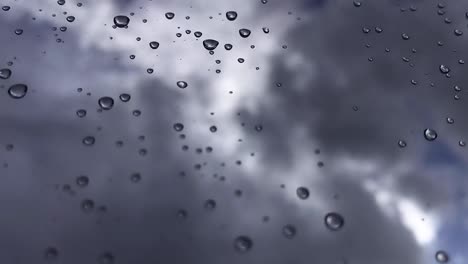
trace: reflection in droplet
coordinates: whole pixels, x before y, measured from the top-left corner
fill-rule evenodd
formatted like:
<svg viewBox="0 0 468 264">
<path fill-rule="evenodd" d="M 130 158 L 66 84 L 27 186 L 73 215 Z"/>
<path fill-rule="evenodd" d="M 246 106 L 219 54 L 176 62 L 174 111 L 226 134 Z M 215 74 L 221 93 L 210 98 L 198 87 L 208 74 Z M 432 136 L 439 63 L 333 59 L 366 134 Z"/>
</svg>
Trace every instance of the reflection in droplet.
<svg viewBox="0 0 468 264">
<path fill-rule="evenodd" d="M 214 50 L 218 46 L 219 42 L 215 40 L 211 39 L 207 39 L 203 41 L 203 44 L 204 48 L 210 51 Z"/>
<path fill-rule="evenodd" d="M 115 26 L 119 28 L 122 28 L 127 27 L 130 21 L 130 18 L 127 16 L 121 15 L 117 15 L 119 16 L 115 16 L 113 20 Z"/>
<path fill-rule="evenodd" d="M 297 231 L 295 227 L 296 226 L 290 225 L 292 224 L 287 224 L 282 228 L 282 232 L 285 237 L 289 239 L 291 239 L 296 235 Z"/>
<path fill-rule="evenodd" d="M 237 13 L 234 11 L 230 11 L 226 12 L 226 18 L 230 21 L 234 21 L 237 17 Z"/>
<path fill-rule="evenodd" d="M 309 190 L 307 189 L 309 188 L 303 187 L 298 187 L 296 191 L 297 196 L 301 199 L 304 200 L 308 198 L 310 194 Z"/>
<path fill-rule="evenodd" d="M 8 90 L 8 94 L 9 94 L 11 98 L 18 99 L 23 98 L 26 94 L 28 90 L 28 89 L 27 85 L 23 84 L 14 84 L 16 85 L 12 85 Z"/>
<path fill-rule="evenodd" d="M 10 69 L 6 68 L 2 69 L 0 69 L 0 79 L 7 79 L 11 76 L 12 72 Z"/>
<path fill-rule="evenodd" d="M 424 136 L 427 141 L 434 141 L 437 137 L 438 136 L 437 133 L 434 129 L 430 129 L 428 128 L 424 130 Z"/>
<path fill-rule="evenodd" d="M 436 252 L 435 257 L 436 261 L 440 263 L 447 263 L 449 261 L 449 257 L 447 253 L 445 251 L 441 250 Z"/>
<path fill-rule="evenodd" d="M 335 212 L 330 212 L 325 215 L 324 221 L 327 228 L 332 231 L 336 231 L 341 229 L 344 225 L 344 218 L 339 214 Z"/>
<path fill-rule="evenodd" d="M 113 107 L 114 103 L 114 101 L 111 97 L 105 96 L 106 97 L 101 97 L 98 101 L 99 106 L 104 110 L 109 110 Z"/>
<path fill-rule="evenodd" d="M 243 28 L 239 30 L 239 33 L 242 38 L 246 38 L 250 36 L 251 32 L 249 29 Z"/>
<path fill-rule="evenodd" d="M 235 238 L 234 243 L 234 248 L 237 252 L 242 253 L 248 252 L 253 246 L 253 242 L 251 238 L 247 236 L 242 235 Z"/>
</svg>

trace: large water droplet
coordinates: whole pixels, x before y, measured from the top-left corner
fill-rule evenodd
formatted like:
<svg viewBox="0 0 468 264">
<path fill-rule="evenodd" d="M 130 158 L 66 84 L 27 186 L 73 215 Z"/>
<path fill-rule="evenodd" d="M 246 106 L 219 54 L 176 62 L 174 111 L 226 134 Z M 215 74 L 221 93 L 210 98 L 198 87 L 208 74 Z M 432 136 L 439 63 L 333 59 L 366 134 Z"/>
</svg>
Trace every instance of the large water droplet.
<svg viewBox="0 0 468 264">
<path fill-rule="evenodd" d="M 237 252 L 242 253 L 248 252 L 253 246 L 253 242 L 251 238 L 247 236 L 242 235 L 235 238 L 234 243 L 234 248 Z"/>
<path fill-rule="evenodd" d="M 449 257 L 447 253 L 444 251 L 441 250 L 436 252 L 435 257 L 436 261 L 440 263 L 447 263 L 449 261 Z"/>
<path fill-rule="evenodd" d="M 159 47 L 159 43 L 155 41 L 153 41 L 149 43 L 149 46 L 153 49 L 157 49 Z"/>
<path fill-rule="evenodd" d="M 444 74 L 446 74 L 450 72 L 450 68 L 448 66 L 441 64 L 439 67 L 440 72 Z"/>
<path fill-rule="evenodd" d="M 234 21 L 237 17 L 237 13 L 234 11 L 230 11 L 226 12 L 226 18 L 230 21 Z"/>
<path fill-rule="evenodd" d="M 188 85 L 187 82 L 183 81 L 179 81 L 178 80 L 177 85 L 179 88 L 183 89 L 187 88 Z"/>
<path fill-rule="evenodd" d="M 291 239 L 296 235 L 297 231 L 295 227 L 295 226 L 288 224 L 282 228 L 282 232 L 285 237 L 289 239 Z"/>
<path fill-rule="evenodd" d="M 301 199 L 303 200 L 308 198 L 310 194 L 309 190 L 307 189 L 309 188 L 303 187 L 298 187 L 296 191 L 297 196 Z"/>
<path fill-rule="evenodd" d="M 130 21 L 130 18 L 126 16 L 122 15 L 119 15 L 114 17 L 113 21 L 116 27 L 121 28 L 127 27 Z"/>
<path fill-rule="evenodd" d="M 18 99 L 23 98 L 26 94 L 28 89 L 27 85 L 23 84 L 14 84 L 16 85 L 12 85 L 8 90 L 8 94 L 9 94 L 11 98 Z"/>
<path fill-rule="evenodd" d="M 239 30 L 239 33 L 242 38 L 246 38 L 250 36 L 251 32 L 249 29 L 243 28 Z"/>
<path fill-rule="evenodd" d="M 165 12 L 165 17 L 170 20 L 174 18 L 175 16 L 176 15 L 172 12 L 167 12 L 166 14 Z"/>
<path fill-rule="evenodd" d="M 428 128 L 424 130 L 424 136 L 426 140 L 430 141 L 434 141 L 437 137 L 438 136 L 436 131 L 434 129 L 430 129 Z"/>
<path fill-rule="evenodd" d="M 113 107 L 114 103 L 114 100 L 110 97 L 104 96 L 106 97 L 101 97 L 98 101 L 99 106 L 104 110 L 109 110 Z"/>
<path fill-rule="evenodd" d="M 332 231 L 336 231 L 341 229 L 344 225 L 344 218 L 339 214 L 335 212 L 330 212 L 325 215 L 324 221 L 327 228 Z"/>
<path fill-rule="evenodd" d="M 203 44 L 204 48 L 210 51 L 214 50 L 218 46 L 219 42 L 215 40 L 211 39 L 207 39 L 203 41 Z"/>
<path fill-rule="evenodd" d="M 4 68 L 5 69 L 0 69 L 0 79 L 7 79 L 11 76 L 12 72 L 10 69 Z"/>
</svg>

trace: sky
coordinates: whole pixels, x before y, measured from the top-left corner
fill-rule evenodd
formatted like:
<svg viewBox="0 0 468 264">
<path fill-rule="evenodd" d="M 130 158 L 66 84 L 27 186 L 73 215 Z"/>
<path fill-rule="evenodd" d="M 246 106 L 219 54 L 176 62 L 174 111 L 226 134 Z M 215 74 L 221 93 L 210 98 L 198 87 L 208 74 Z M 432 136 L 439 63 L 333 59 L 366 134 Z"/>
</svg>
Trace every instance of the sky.
<svg viewBox="0 0 468 264">
<path fill-rule="evenodd" d="M 0 218 L 0 261 L 7 263 L 192 263 L 352 264 L 437 263 L 436 252 L 444 251 L 451 263 L 466 263 L 468 201 L 466 176 L 468 128 L 463 121 L 468 108 L 465 102 L 465 71 L 468 3 L 459 0 L 434 2 L 397 0 L 370 1 L 334 0 L 267 0 L 103 1 L 4 0 L 0 12 L 0 69 L 11 69 L 11 76 L 0 79 L 0 176 L 0 207 L 5 212 Z M 28 91 L 20 98 L 13 98 L 11 86 L 24 83 Z M 125 28 L 114 27 L 114 16 L 125 15 L 131 20 Z M 335 230 L 326 216 L 333 212 L 342 218 Z M 210 55 L 202 41 L 214 39 L 219 43 Z M 112 97 L 113 105 L 108 110 L 98 103 L 102 97 Z M 430 141 L 425 135 L 426 128 L 435 131 L 437 137 Z M 238 17 L 231 22 L 225 14 L 234 10 Z M 250 36 L 242 38 L 239 29 L 250 29 Z M 157 49 L 150 48 L 151 41 L 160 43 Z M 122 94 L 130 94 L 130 100 L 121 100 Z M 167 11 L 175 14 L 173 19 L 166 18 Z M 185 89 L 176 85 L 183 80 Z"/>
</svg>

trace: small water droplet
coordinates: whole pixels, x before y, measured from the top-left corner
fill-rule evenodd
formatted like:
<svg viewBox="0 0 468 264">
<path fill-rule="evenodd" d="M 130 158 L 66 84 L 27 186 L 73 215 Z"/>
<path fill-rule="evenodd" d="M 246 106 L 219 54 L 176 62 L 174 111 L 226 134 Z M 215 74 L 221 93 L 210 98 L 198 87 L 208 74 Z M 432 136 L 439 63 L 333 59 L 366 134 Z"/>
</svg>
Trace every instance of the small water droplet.
<svg viewBox="0 0 468 264">
<path fill-rule="evenodd" d="M 70 21 L 70 23 L 75 21 L 75 17 L 73 16 L 67 16 L 66 19 L 69 23 Z"/>
<path fill-rule="evenodd" d="M 231 50 L 233 47 L 233 45 L 231 44 L 225 44 L 224 47 L 226 50 Z"/>
<path fill-rule="evenodd" d="M 114 104 L 114 100 L 110 97 L 106 96 L 105 97 L 101 97 L 98 101 L 99 106 L 104 110 L 108 110 L 112 109 L 112 108 Z"/>
<path fill-rule="evenodd" d="M 335 212 L 330 212 L 325 215 L 324 221 L 327 228 L 332 231 L 336 231 L 341 229 L 344 225 L 344 218 L 339 214 Z"/>
<path fill-rule="evenodd" d="M 247 236 L 243 235 L 236 237 L 234 241 L 234 249 L 239 253 L 245 253 L 251 250 L 253 246 L 253 242 L 251 238 Z"/>
<path fill-rule="evenodd" d="M 130 18 L 128 16 L 122 15 L 117 15 L 119 16 L 115 16 L 113 20 L 115 26 L 119 28 L 123 28 L 127 27 L 130 21 Z"/>
<path fill-rule="evenodd" d="M 209 211 L 213 211 L 216 207 L 216 201 L 212 199 L 207 199 L 209 200 L 206 200 L 204 204 L 204 208 Z"/>
<path fill-rule="evenodd" d="M 210 126 L 209 130 L 213 133 L 217 132 L 217 127 L 213 125 L 214 126 Z"/>
<path fill-rule="evenodd" d="M 92 136 L 87 136 L 82 139 L 82 143 L 87 146 L 91 146 L 94 145 L 95 141 L 95 138 Z"/>
<path fill-rule="evenodd" d="M 250 36 L 251 32 L 249 29 L 243 28 L 239 30 L 239 33 L 242 38 L 246 38 Z"/>
<path fill-rule="evenodd" d="M 123 102 L 127 102 L 131 99 L 131 95 L 127 93 L 123 93 L 119 95 L 119 99 Z"/>
<path fill-rule="evenodd" d="M 204 48 L 210 51 L 214 50 L 218 46 L 219 42 L 215 40 L 211 39 L 207 39 L 203 41 L 203 44 Z"/>
<path fill-rule="evenodd" d="M 194 31 L 194 36 L 198 38 L 200 38 L 202 36 L 202 32 L 198 31 L 196 31 L 195 33 Z"/>
<path fill-rule="evenodd" d="M 310 194 L 309 190 L 307 189 L 309 188 L 303 187 L 298 187 L 296 191 L 297 196 L 301 199 L 304 200 L 308 198 Z"/>
<path fill-rule="evenodd" d="M 84 187 L 88 186 L 89 182 L 89 178 L 88 177 L 84 175 L 81 175 L 76 178 L 76 184 L 80 187 Z"/>
<path fill-rule="evenodd" d="M 98 263 L 101 264 L 113 264 L 115 262 L 115 258 L 112 253 L 108 252 L 106 252 L 102 254 L 98 257 Z"/>
<path fill-rule="evenodd" d="M 176 83 L 179 88 L 183 89 L 187 88 L 188 85 L 187 82 L 183 81 L 179 81 Z"/>
<path fill-rule="evenodd" d="M 436 261 L 440 263 L 445 263 L 449 262 L 449 258 L 448 254 L 444 251 L 442 250 L 440 250 L 436 252 L 435 257 Z"/>
<path fill-rule="evenodd" d="M 267 27 L 263 27 L 262 29 L 265 34 L 268 34 L 270 31 L 271 30 Z"/>
<path fill-rule="evenodd" d="M 84 199 L 81 203 L 81 209 L 85 212 L 87 213 L 92 211 L 94 208 L 95 204 L 93 200 L 89 199 Z"/>
<path fill-rule="evenodd" d="M 59 252 L 57 248 L 53 247 L 49 247 L 45 249 L 44 254 L 44 258 L 49 261 L 53 261 L 57 259 L 59 255 Z"/>
<path fill-rule="evenodd" d="M 13 32 L 17 35 L 22 35 L 23 31 L 22 29 L 17 29 Z"/>
<path fill-rule="evenodd" d="M 290 239 L 294 238 L 297 232 L 296 227 L 290 224 L 286 224 L 288 225 L 283 226 L 282 231 L 283 235 L 287 238 Z"/>
<path fill-rule="evenodd" d="M 410 38 L 408 34 L 405 33 L 404 32 L 401 36 L 403 40 L 408 40 Z"/>
<path fill-rule="evenodd" d="M 404 140 L 399 140 L 398 142 L 398 146 L 401 148 L 404 148 L 408 145 L 407 144 Z"/>
<path fill-rule="evenodd" d="M 166 14 L 165 12 L 165 17 L 169 20 L 173 19 L 175 16 L 176 15 L 172 12 L 167 12 Z"/>
<path fill-rule="evenodd" d="M 446 121 L 448 122 L 446 123 L 453 124 L 454 123 L 454 119 L 450 117 L 447 117 Z"/>
<path fill-rule="evenodd" d="M 0 69 L 0 79 L 6 79 L 10 78 L 10 77 L 12 73 L 12 71 L 10 69 L 6 68 L 2 69 Z"/>
<path fill-rule="evenodd" d="M 184 129 L 184 125 L 181 123 L 175 123 L 173 126 L 173 127 L 175 131 L 180 132 Z"/>
<path fill-rule="evenodd" d="M 234 21 L 237 17 L 237 12 L 233 11 L 230 11 L 226 12 L 226 18 L 230 21 Z"/>
<path fill-rule="evenodd" d="M 76 115 L 81 118 L 85 117 L 87 113 L 87 111 L 83 109 L 80 109 L 76 111 Z"/>
<path fill-rule="evenodd" d="M 424 136 L 427 141 L 434 141 L 437 137 L 438 136 L 436 131 L 432 129 L 431 129 L 428 128 L 424 130 Z"/>
<path fill-rule="evenodd" d="M 141 181 L 141 174 L 139 173 L 133 173 L 132 175 L 131 173 L 130 179 L 133 183 L 137 183 Z"/>
<path fill-rule="evenodd" d="M 444 74 L 446 74 L 450 72 L 450 68 L 448 66 L 441 64 L 439 67 L 440 72 Z"/>
<path fill-rule="evenodd" d="M 153 49 L 157 49 L 159 47 L 159 43 L 155 41 L 153 41 L 149 43 L 150 48 Z"/>
<path fill-rule="evenodd" d="M 60 5 L 64 5 L 65 4 L 65 0 L 59 0 L 56 2 Z"/>
<path fill-rule="evenodd" d="M 460 36 L 464 34 L 463 33 L 461 30 L 457 29 L 456 30 L 455 28 L 454 33 L 456 36 Z"/>
<path fill-rule="evenodd" d="M 18 99 L 23 98 L 26 94 L 28 90 L 28 86 L 24 84 L 14 84 L 16 85 L 12 85 L 8 90 L 8 94 L 9 94 L 11 98 Z"/>
</svg>

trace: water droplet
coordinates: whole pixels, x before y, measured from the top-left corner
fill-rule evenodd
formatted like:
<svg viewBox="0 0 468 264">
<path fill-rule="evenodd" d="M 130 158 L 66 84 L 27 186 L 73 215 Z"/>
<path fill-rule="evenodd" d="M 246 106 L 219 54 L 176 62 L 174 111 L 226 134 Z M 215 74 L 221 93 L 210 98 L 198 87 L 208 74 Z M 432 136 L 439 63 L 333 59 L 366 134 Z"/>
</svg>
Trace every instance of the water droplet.
<svg viewBox="0 0 468 264">
<path fill-rule="evenodd" d="M 101 97 L 98 101 L 99 106 L 104 110 L 108 110 L 112 109 L 112 108 L 114 104 L 114 100 L 110 97 L 104 96 L 106 97 Z"/>
<path fill-rule="evenodd" d="M 134 173 L 130 176 L 130 179 L 133 183 L 137 183 L 141 181 L 141 174 L 139 173 Z"/>
<path fill-rule="evenodd" d="M 457 85 L 455 85 L 454 88 L 455 91 L 460 92 L 462 90 L 461 87 L 460 87 Z"/>
<path fill-rule="evenodd" d="M 453 124 L 454 123 L 454 119 L 450 117 L 447 117 L 446 121 L 448 122 L 446 123 Z"/>
<path fill-rule="evenodd" d="M 187 82 L 183 81 L 179 81 L 176 83 L 179 88 L 184 89 L 188 86 Z"/>
<path fill-rule="evenodd" d="M 247 236 L 242 235 L 235 238 L 234 243 L 234 248 L 237 252 L 242 253 L 243 253 L 247 252 L 252 249 L 253 245 L 253 242 L 251 238 Z"/>
<path fill-rule="evenodd" d="M 457 29 L 456 30 L 455 28 L 454 33 L 456 36 L 460 36 L 464 34 L 463 33 L 461 30 Z"/>
<path fill-rule="evenodd" d="M 9 11 L 10 10 L 10 6 L 2 6 L 2 10 L 5 11 Z"/>
<path fill-rule="evenodd" d="M 172 12 L 167 12 L 166 14 L 165 12 L 165 17 L 170 20 L 174 18 L 175 16 L 176 15 Z"/>
<path fill-rule="evenodd" d="M 213 133 L 217 132 L 217 127 L 215 126 L 210 126 L 209 130 Z"/>
<path fill-rule="evenodd" d="M 407 144 L 404 140 L 399 140 L 398 142 L 398 146 L 401 148 L 404 148 L 408 145 Z"/>
<path fill-rule="evenodd" d="M 436 261 L 440 263 L 447 263 L 449 261 L 449 257 L 447 253 L 444 251 L 440 250 L 436 252 L 435 257 Z"/>
<path fill-rule="evenodd" d="M 225 44 L 224 47 L 226 50 L 231 50 L 233 47 L 233 45 L 231 44 Z"/>
<path fill-rule="evenodd" d="M 265 34 L 268 34 L 270 31 L 271 30 L 267 27 L 263 27 L 262 29 Z"/>
<path fill-rule="evenodd" d="M 175 131 L 180 132 L 184 129 L 184 125 L 181 123 L 175 123 L 173 126 L 173 127 Z"/>
<path fill-rule="evenodd" d="M 89 178 L 88 177 L 84 175 L 81 175 L 76 178 L 76 184 L 81 187 L 85 187 L 88 186 L 89 182 Z"/>
<path fill-rule="evenodd" d="M 23 31 L 22 29 L 17 29 L 13 32 L 17 35 L 22 35 Z"/>
<path fill-rule="evenodd" d="M 249 29 L 243 28 L 239 30 L 239 33 L 242 38 L 246 38 L 250 36 L 251 32 Z"/>
<path fill-rule="evenodd" d="M 238 58 L 238 62 L 240 63 L 244 63 L 246 61 L 242 58 Z"/>
<path fill-rule="evenodd" d="M 10 77 L 12 73 L 13 72 L 9 69 L 5 68 L 4 69 L 0 69 L 0 79 L 6 79 L 10 78 Z"/>
<path fill-rule="evenodd" d="M 401 36 L 403 40 L 408 40 L 410 38 L 409 35 L 408 35 L 405 33 L 404 32 Z"/>
<path fill-rule="evenodd" d="M 85 117 L 87 113 L 87 111 L 83 109 L 80 109 L 76 111 L 76 115 L 81 118 Z"/>
<path fill-rule="evenodd" d="M 431 129 L 428 128 L 424 130 L 424 136 L 427 141 L 434 141 L 437 137 L 438 136 L 436 131 L 432 129 Z"/>
<path fill-rule="evenodd" d="M 297 231 L 295 227 L 295 226 L 288 224 L 289 225 L 285 225 L 282 229 L 282 232 L 283 234 L 286 238 L 291 239 L 296 235 Z"/>
<path fill-rule="evenodd" d="M 64 5 L 65 4 L 65 0 L 59 0 L 56 2 L 60 5 Z"/>
<path fill-rule="evenodd" d="M 462 140 L 459 141 L 459 146 L 464 147 L 466 146 L 466 142 Z"/>
<path fill-rule="evenodd" d="M 153 49 L 157 49 L 159 47 L 159 43 L 155 41 L 153 41 L 149 43 L 150 48 Z"/>
<path fill-rule="evenodd" d="M 9 94 L 11 98 L 18 99 L 23 98 L 26 94 L 28 89 L 27 85 L 23 84 L 14 84 L 16 85 L 12 85 L 8 90 L 8 94 Z"/>
<path fill-rule="evenodd" d="M 87 136 L 82 139 L 82 143 L 87 146 L 89 146 L 94 145 L 95 141 L 95 138 L 92 136 Z"/>
<path fill-rule="evenodd" d="M 101 264 L 113 264 L 115 260 L 115 257 L 110 252 L 106 252 L 102 254 L 98 257 L 98 263 Z"/>
<path fill-rule="evenodd" d="M 130 18 L 127 16 L 121 15 L 117 15 L 119 16 L 115 16 L 113 20 L 115 26 L 119 28 L 122 28 L 127 27 L 130 21 Z"/>
<path fill-rule="evenodd" d="M 366 27 L 363 27 L 362 29 L 363 33 L 365 33 L 366 34 L 370 32 L 370 29 Z"/>
<path fill-rule="evenodd" d="M 441 64 L 439 67 L 440 72 L 444 74 L 446 74 L 450 72 L 450 68 L 448 66 Z"/>
<path fill-rule="evenodd" d="M 237 17 L 237 13 L 234 11 L 230 11 L 226 12 L 226 18 L 230 21 L 234 21 Z"/>
<path fill-rule="evenodd" d="M 202 36 L 202 32 L 198 31 L 196 31 L 195 33 L 194 31 L 194 36 L 198 38 L 200 38 Z"/>
<path fill-rule="evenodd" d="M 45 249 L 44 254 L 44 258 L 49 261 L 52 261 L 57 259 L 59 255 L 58 249 L 54 247 L 49 247 Z"/>
<path fill-rule="evenodd" d="M 327 228 L 332 231 L 336 231 L 341 229 L 344 225 L 344 218 L 339 214 L 335 212 L 330 212 L 325 215 L 324 221 Z"/>
<path fill-rule="evenodd" d="M 361 2 L 359 1 L 353 1 L 353 5 L 356 7 L 360 7 L 361 6 Z"/>
<path fill-rule="evenodd" d="M 213 200 L 213 199 L 210 199 L 206 200 L 204 204 L 204 208 L 209 211 L 213 211 L 216 207 L 216 201 Z"/>
<path fill-rule="evenodd" d="M 375 32 L 378 33 L 382 33 L 383 31 L 383 29 L 379 27 L 375 27 Z"/>
<path fill-rule="evenodd" d="M 119 99 L 123 102 L 128 102 L 131 98 L 130 94 L 125 93 L 121 93 L 123 94 L 120 94 Z"/>
<path fill-rule="evenodd" d="M 70 21 L 70 23 L 75 21 L 75 17 L 73 16 L 67 16 L 66 19 L 69 23 Z"/>
<path fill-rule="evenodd" d="M 84 199 L 81 203 L 81 209 L 85 212 L 87 213 L 92 211 L 94 208 L 95 204 L 93 200 L 89 199 Z"/>
<path fill-rule="evenodd" d="M 303 187 L 298 187 L 296 191 L 297 196 L 301 199 L 304 200 L 308 198 L 310 194 L 309 190 L 307 189 L 309 188 Z"/>
<path fill-rule="evenodd" d="M 203 41 L 203 44 L 204 48 L 210 51 L 214 50 L 218 46 L 219 42 L 215 40 L 211 39 L 207 39 Z"/>
<path fill-rule="evenodd" d="M 61 32 L 65 32 L 67 29 L 67 27 L 63 26 L 59 28 L 61 29 L 60 30 Z"/>
<path fill-rule="evenodd" d="M 268 2 L 268 0 L 261 0 L 262 5 L 263 4 L 267 4 Z"/>
</svg>

